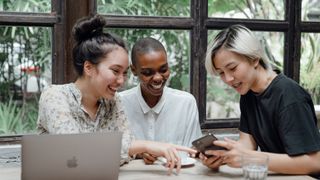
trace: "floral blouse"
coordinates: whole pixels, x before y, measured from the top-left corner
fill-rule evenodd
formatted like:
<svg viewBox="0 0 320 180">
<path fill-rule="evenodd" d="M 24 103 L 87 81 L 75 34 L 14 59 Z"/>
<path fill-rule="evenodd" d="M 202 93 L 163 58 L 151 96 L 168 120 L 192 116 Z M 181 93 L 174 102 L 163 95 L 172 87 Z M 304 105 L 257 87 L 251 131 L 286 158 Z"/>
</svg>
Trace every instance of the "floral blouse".
<svg viewBox="0 0 320 180">
<path fill-rule="evenodd" d="M 53 85 L 43 91 L 39 101 L 39 111 L 37 124 L 41 134 L 67 134 L 78 133 L 118 131 L 123 132 L 121 154 L 121 164 L 129 161 L 128 150 L 134 138 L 128 126 L 128 122 L 119 98 L 118 94 L 116 94 L 113 100 L 101 99 L 99 101 L 99 105 L 95 120 L 92 120 L 81 103 L 82 96 L 80 91 L 73 82 L 69 84 L 59 85 Z"/>
</svg>

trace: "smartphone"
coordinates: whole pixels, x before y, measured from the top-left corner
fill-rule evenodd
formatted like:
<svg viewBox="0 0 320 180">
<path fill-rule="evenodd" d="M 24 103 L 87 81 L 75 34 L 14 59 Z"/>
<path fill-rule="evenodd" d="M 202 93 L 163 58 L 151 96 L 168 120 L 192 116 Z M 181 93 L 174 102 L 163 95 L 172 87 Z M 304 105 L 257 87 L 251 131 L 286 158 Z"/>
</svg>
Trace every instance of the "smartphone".
<svg viewBox="0 0 320 180">
<path fill-rule="evenodd" d="M 207 150 L 226 150 L 226 148 L 214 145 L 213 142 L 217 140 L 218 140 L 213 134 L 209 133 L 209 134 L 202 137 L 193 141 L 192 144 L 196 149 L 204 155 L 208 157 L 211 157 L 211 155 L 206 155 L 204 152 Z"/>
</svg>

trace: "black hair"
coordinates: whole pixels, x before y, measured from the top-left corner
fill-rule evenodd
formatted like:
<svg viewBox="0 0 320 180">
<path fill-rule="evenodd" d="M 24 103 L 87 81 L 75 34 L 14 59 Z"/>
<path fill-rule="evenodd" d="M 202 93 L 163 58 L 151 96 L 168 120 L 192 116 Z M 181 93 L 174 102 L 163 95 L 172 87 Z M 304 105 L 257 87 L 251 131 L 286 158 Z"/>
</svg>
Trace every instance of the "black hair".
<svg viewBox="0 0 320 180">
<path fill-rule="evenodd" d="M 131 62 L 133 66 L 135 66 L 137 61 L 138 56 L 141 55 L 151 52 L 156 51 L 162 51 L 166 53 L 166 51 L 162 43 L 155 39 L 150 37 L 146 37 L 148 38 L 143 38 L 137 41 L 134 45 L 132 49 L 131 58 Z"/>
<path fill-rule="evenodd" d="M 84 62 L 87 61 L 91 62 L 93 64 L 98 64 L 101 57 L 105 57 L 109 53 L 118 47 L 121 47 L 127 51 L 126 45 L 122 39 L 116 35 L 104 32 L 103 29 L 106 24 L 106 20 L 100 15 L 96 15 L 94 16 L 90 16 L 79 19 L 74 26 L 72 32 L 75 42 L 73 49 L 73 64 L 75 69 L 79 76 L 83 76 L 83 70 Z"/>
</svg>

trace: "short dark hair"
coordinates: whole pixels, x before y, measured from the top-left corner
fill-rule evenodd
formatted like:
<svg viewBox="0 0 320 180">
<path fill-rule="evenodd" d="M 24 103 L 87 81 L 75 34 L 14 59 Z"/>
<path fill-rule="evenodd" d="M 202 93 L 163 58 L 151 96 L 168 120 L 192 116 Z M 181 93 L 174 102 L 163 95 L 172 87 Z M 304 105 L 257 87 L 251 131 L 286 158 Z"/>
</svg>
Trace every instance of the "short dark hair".
<svg viewBox="0 0 320 180">
<path fill-rule="evenodd" d="M 127 51 L 126 45 L 122 39 L 116 35 L 104 32 L 103 28 L 106 24 L 106 20 L 100 15 L 96 15 L 94 16 L 90 16 L 79 19 L 74 26 L 72 32 L 75 42 L 73 49 L 73 64 L 76 71 L 81 77 L 83 74 L 83 70 L 84 62 L 87 61 L 91 62 L 93 64 L 98 64 L 100 58 L 105 56 L 112 51 L 118 47 L 125 49 Z"/>
<path fill-rule="evenodd" d="M 135 66 L 137 61 L 138 56 L 141 55 L 151 52 L 156 51 L 162 51 L 166 53 L 166 51 L 162 43 L 155 39 L 150 37 L 146 37 L 148 38 L 143 38 L 137 41 L 134 45 L 132 49 L 131 58 L 131 62 L 133 66 Z"/>
</svg>

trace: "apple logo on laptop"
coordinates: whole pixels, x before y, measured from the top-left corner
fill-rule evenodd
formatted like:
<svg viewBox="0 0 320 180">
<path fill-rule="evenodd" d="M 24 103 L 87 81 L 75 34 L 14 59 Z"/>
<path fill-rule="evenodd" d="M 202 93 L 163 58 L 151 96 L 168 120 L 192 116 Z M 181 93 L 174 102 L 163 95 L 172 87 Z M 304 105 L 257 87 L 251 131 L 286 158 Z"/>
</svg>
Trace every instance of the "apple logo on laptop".
<svg viewBox="0 0 320 180">
<path fill-rule="evenodd" d="M 67 162 L 67 167 L 70 168 L 76 168 L 78 165 L 77 161 L 78 161 L 76 157 L 74 155 L 72 159 L 68 159 Z"/>
</svg>

